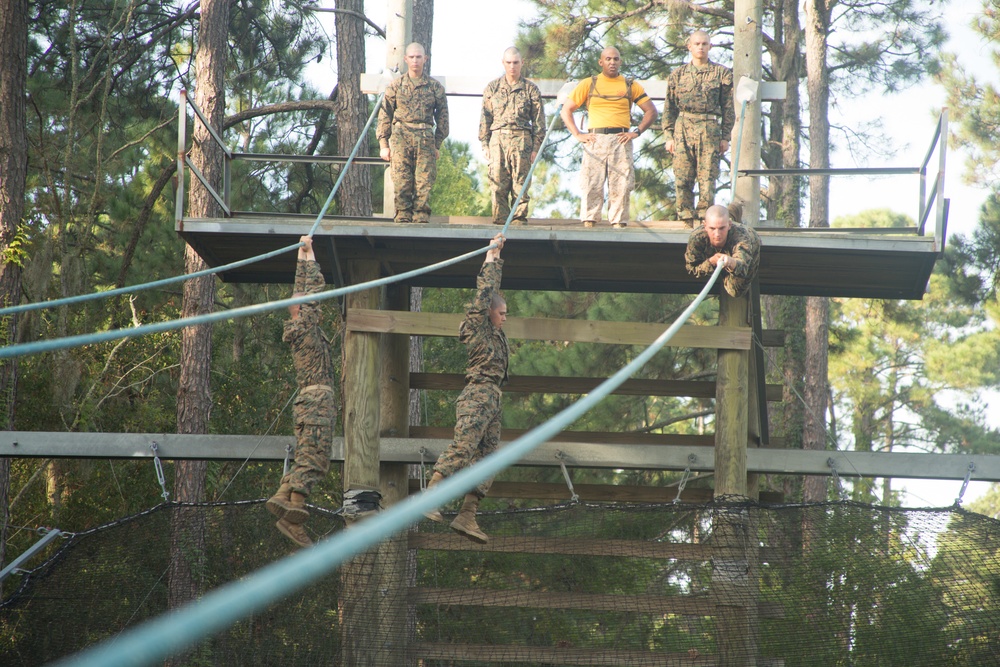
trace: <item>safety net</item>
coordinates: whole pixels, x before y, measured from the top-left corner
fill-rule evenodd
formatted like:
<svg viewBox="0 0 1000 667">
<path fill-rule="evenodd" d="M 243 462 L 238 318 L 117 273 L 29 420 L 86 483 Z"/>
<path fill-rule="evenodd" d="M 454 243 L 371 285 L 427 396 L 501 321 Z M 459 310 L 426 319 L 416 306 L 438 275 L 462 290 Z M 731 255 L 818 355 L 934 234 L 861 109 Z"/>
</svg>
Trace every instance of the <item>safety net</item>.
<svg viewBox="0 0 1000 667">
<path fill-rule="evenodd" d="M 474 543 L 429 520 L 361 555 L 324 578 L 169 660 L 171 665 L 377 665 L 438 667 L 448 665 L 697 665 L 880 665 L 998 665 L 1000 656 L 1000 522 L 959 508 L 901 509 L 849 503 L 766 505 L 721 499 L 708 504 L 569 504 L 529 509 L 486 509 L 478 522 L 491 538 L 486 546 Z M 17 574 L 0 609 L 0 665 L 40 665 L 75 653 L 169 610 L 173 599 L 199 594 L 242 577 L 289 554 L 294 547 L 277 530 L 262 501 L 188 505 L 170 503 L 63 540 L 30 569 Z M 316 508 L 306 525 L 314 541 L 351 528 L 339 516 Z"/>
</svg>

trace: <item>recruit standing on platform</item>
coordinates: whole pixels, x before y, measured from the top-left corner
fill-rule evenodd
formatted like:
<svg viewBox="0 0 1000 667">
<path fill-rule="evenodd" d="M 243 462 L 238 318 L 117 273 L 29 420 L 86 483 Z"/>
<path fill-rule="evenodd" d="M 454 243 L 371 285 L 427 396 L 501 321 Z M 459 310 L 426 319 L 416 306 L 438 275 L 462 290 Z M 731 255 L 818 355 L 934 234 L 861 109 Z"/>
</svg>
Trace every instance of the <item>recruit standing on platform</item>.
<svg viewBox="0 0 1000 667">
<path fill-rule="evenodd" d="M 677 216 L 689 227 L 694 227 L 695 221 L 703 218 L 706 211 L 713 204 L 721 156 L 727 152 L 735 120 L 732 70 L 709 60 L 711 41 L 707 33 L 697 30 L 688 37 L 687 45 L 692 61 L 672 71 L 668 77 L 663 126 L 666 148 L 672 154 L 675 179 Z M 697 180 L 699 192 L 697 208 L 694 204 L 694 185 Z"/>
<path fill-rule="evenodd" d="M 505 74 L 487 85 L 483 97 L 479 136 L 484 154 L 489 161 L 489 177 L 492 195 L 493 224 L 505 224 L 516 199 L 523 188 L 524 194 L 517 206 L 512 219 L 513 224 L 525 224 L 528 216 L 529 193 L 524 185 L 531 167 L 543 142 L 546 126 L 543 104 L 539 87 L 522 76 L 523 62 L 519 50 L 511 46 L 503 53 L 502 62 Z"/>
<path fill-rule="evenodd" d="M 429 198 L 436 176 L 436 165 L 440 147 L 449 133 L 449 119 L 447 101 L 443 84 L 423 74 L 427 58 L 423 46 L 412 42 L 405 50 L 406 73 L 392 81 L 387 88 L 379 114 L 376 136 L 380 145 L 380 155 L 383 160 L 389 161 L 392 181 L 395 188 L 395 221 L 402 223 L 428 223 L 431 212 Z"/>
</svg>

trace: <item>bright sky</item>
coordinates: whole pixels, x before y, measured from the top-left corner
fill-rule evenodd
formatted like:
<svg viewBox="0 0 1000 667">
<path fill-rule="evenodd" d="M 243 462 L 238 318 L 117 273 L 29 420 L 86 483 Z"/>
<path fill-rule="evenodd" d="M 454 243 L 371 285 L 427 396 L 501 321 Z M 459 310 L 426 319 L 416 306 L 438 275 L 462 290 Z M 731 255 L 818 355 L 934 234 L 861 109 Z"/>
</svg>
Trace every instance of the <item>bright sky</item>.
<svg viewBox="0 0 1000 667">
<path fill-rule="evenodd" d="M 514 43 L 519 21 L 534 15 L 533 5 L 523 0 L 509 0 L 502 5 L 464 0 L 436 0 L 433 51 L 433 74 L 457 76 L 490 74 L 497 77 L 503 73 L 500 64 L 502 51 Z M 928 149 L 945 97 L 942 89 L 930 82 L 895 95 L 872 95 L 864 99 L 837 104 L 832 121 L 837 124 L 879 123 L 894 154 L 862 163 L 844 149 L 843 141 L 835 135 L 834 167 L 918 166 Z M 890 208 L 917 218 L 918 184 L 916 177 L 869 178 L 831 178 L 831 213 L 833 218 L 875 208 Z M 996 81 L 997 71 L 988 58 L 991 46 L 968 27 L 981 5 L 977 1 L 965 0 L 952 3 L 944 12 L 950 39 L 947 49 L 958 54 L 960 61 L 982 78 Z M 970 187 L 962 182 L 965 157 L 960 150 L 950 148 L 947 155 L 946 196 L 951 199 L 948 233 L 970 235 L 976 225 L 980 208 L 989 193 L 984 189 Z M 904 504 L 912 507 L 950 505 L 960 493 L 961 481 L 896 480 L 894 487 L 905 486 L 909 494 Z M 468 143 L 475 154 L 479 155 L 478 128 L 480 100 L 476 98 L 450 98 L 451 139 Z M 381 72 L 385 64 L 384 41 L 370 37 L 367 46 L 368 72 Z M 386 0 L 366 0 L 366 13 L 377 25 L 386 26 Z M 963 499 L 966 503 L 988 490 L 988 483 L 972 481 Z M 334 81 L 333 58 L 327 58 L 315 77 Z M 994 426 L 1000 426 L 1000 409 L 993 411 Z M 572 177 L 563 180 L 566 187 L 575 187 L 576 179 Z M 324 17 L 332 27 L 332 14 Z"/>
</svg>

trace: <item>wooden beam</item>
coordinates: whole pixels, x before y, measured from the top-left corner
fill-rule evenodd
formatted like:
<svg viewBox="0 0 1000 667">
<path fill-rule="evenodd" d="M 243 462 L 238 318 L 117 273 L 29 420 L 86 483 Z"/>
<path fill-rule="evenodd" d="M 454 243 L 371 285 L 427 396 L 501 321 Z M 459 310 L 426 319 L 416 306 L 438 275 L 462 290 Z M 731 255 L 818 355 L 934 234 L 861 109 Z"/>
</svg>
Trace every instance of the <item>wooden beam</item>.
<svg viewBox="0 0 1000 667">
<path fill-rule="evenodd" d="M 487 84 L 503 72 L 497 71 L 496 73 L 476 76 L 436 76 L 431 77 L 442 83 L 447 95 L 463 97 L 481 97 L 484 89 Z M 782 100 L 786 98 L 787 82 L 762 81 L 758 93 L 761 100 Z M 373 73 L 362 73 L 361 78 L 361 90 L 367 94 L 378 94 L 387 84 L 383 74 Z M 538 85 L 543 98 L 554 99 L 567 82 L 561 79 L 548 79 L 530 78 Z M 638 81 L 653 100 L 664 100 L 667 88 L 666 80 L 651 79 Z"/>
<path fill-rule="evenodd" d="M 650 379 L 629 379 L 611 393 L 619 395 L 652 396 L 667 396 L 701 398 L 715 398 L 715 381 L 654 380 Z M 587 394 L 602 382 L 605 378 L 539 376 L 512 376 L 503 389 L 504 393 L 536 393 Z M 443 390 L 461 390 L 465 385 L 465 374 L 449 373 L 410 373 L 410 386 L 414 389 Z M 766 389 L 767 401 L 778 402 L 782 401 L 782 384 L 767 384 Z"/>
<path fill-rule="evenodd" d="M 615 595 L 584 593 L 570 593 L 555 591 L 480 589 L 450 589 L 419 587 L 410 590 L 410 602 L 417 604 L 427 604 L 480 607 L 509 607 L 547 609 L 575 609 L 591 611 L 609 611 L 627 613 L 672 614 L 691 616 L 712 616 L 715 612 L 715 605 L 706 597 L 669 596 L 657 595 Z M 782 618 L 782 609 L 778 603 L 759 603 L 761 615 L 767 618 Z"/>
<path fill-rule="evenodd" d="M 574 489 L 582 502 L 618 502 L 663 503 L 673 502 L 677 497 L 676 487 L 668 487 L 586 484 L 574 484 Z M 494 481 L 486 497 L 495 498 L 549 500 L 558 501 L 570 501 L 570 495 L 567 485 L 558 483 L 522 482 Z M 711 502 L 714 496 L 713 490 L 706 488 L 686 488 L 681 493 L 680 502 L 690 504 L 701 504 Z M 760 495 L 760 502 L 775 504 L 784 502 L 784 495 L 779 492 L 765 492 Z M 410 494 L 420 492 L 420 481 L 412 478 L 409 482 Z"/>
<path fill-rule="evenodd" d="M 549 340 L 632 345 L 650 345 L 667 327 L 657 323 L 614 322 L 541 318 L 509 318 L 504 327 L 509 338 L 528 340 Z M 352 332 L 367 332 L 456 337 L 463 314 L 352 309 L 347 315 L 347 331 Z M 751 331 L 749 327 L 696 326 L 688 325 L 681 328 L 670 342 L 670 346 L 681 347 L 746 350 L 750 349 Z"/>
<path fill-rule="evenodd" d="M 551 438 L 552 443 L 601 443 L 608 444 L 679 445 L 697 447 L 713 447 L 715 440 L 715 435 L 628 433 L 581 431 L 565 431 Z M 450 440 L 454 430 L 450 427 L 426 427 L 414 426 L 409 429 L 413 437 Z M 528 429 L 512 429 L 504 428 L 501 433 L 501 442 L 510 442 L 527 433 Z"/>
<path fill-rule="evenodd" d="M 153 461 L 152 443 L 157 443 L 157 456 L 164 460 L 196 460 L 284 461 L 286 445 L 294 444 L 294 436 L 151 433 L 83 433 L 16 431 L 0 431 L 0 456 L 19 458 L 52 458 L 129 459 Z M 747 471 L 771 474 L 833 475 L 834 466 L 840 477 L 881 477 L 956 480 L 955 495 L 971 465 L 975 466 L 971 478 L 976 481 L 1000 482 L 1000 455 L 935 454 L 894 452 L 810 451 L 776 448 L 750 449 L 747 459 Z M 602 444 L 581 442 L 548 442 L 521 459 L 520 466 L 558 466 L 557 454 L 562 452 L 569 467 L 671 470 L 713 471 L 714 455 L 711 447 L 695 446 Z M 419 464 L 422 456 L 426 465 L 450 444 L 450 436 L 446 439 L 406 438 L 382 438 L 381 443 L 381 461 Z M 336 437 L 333 446 L 332 461 L 343 461 L 343 438 Z"/>
<path fill-rule="evenodd" d="M 527 536 L 492 536 L 488 544 L 474 543 L 459 535 L 442 533 L 410 532 L 408 536 L 408 546 L 412 549 L 451 551 L 470 551 L 494 553 L 513 553 L 588 556 L 601 556 L 683 560 L 688 561 L 709 561 L 712 556 L 711 544 L 684 544 L 664 542 L 635 540 L 605 540 Z M 763 551 L 770 558 L 778 558 L 782 555 L 777 548 L 769 547 Z"/>
<path fill-rule="evenodd" d="M 484 664 L 493 662 L 502 655 L 503 664 L 522 663 L 535 665 L 544 664 L 567 666 L 609 667 L 638 667 L 650 665 L 677 667 L 716 667 L 717 663 L 712 656 L 700 656 L 694 659 L 687 653 L 648 652 L 635 650 L 543 647 L 516 645 L 478 645 L 447 643 L 420 642 L 413 645 L 414 656 L 426 660 L 445 661 L 449 664 L 471 661 Z"/>
</svg>

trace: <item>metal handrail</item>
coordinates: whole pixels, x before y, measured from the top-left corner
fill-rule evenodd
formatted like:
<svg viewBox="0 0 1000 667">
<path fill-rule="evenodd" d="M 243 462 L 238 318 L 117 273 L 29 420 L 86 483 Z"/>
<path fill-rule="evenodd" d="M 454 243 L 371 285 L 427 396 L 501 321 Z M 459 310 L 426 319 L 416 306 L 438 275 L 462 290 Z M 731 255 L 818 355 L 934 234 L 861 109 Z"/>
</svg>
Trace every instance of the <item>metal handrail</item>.
<svg viewBox="0 0 1000 667">
<path fill-rule="evenodd" d="M 935 213 L 935 238 L 939 252 L 943 252 L 948 208 L 948 201 L 944 196 L 948 117 L 947 108 L 943 108 L 928 149 L 919 167 L 834 168 L 823 168 L 819 169 L 807 168 L 749 169 L 741 170 L 740 176 L 833 176 L 856 175 L 881 176 L 890 175 L 919 175 L 919 193 L 917 234 L 924 235 L 932 207 Z M 938 169 L 931 191 L 928 196 L 926 185 L 927 169 L 936 150 L 939 156 Z"/>
</svg>

